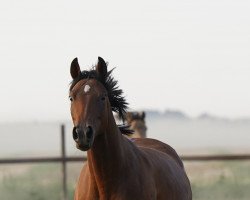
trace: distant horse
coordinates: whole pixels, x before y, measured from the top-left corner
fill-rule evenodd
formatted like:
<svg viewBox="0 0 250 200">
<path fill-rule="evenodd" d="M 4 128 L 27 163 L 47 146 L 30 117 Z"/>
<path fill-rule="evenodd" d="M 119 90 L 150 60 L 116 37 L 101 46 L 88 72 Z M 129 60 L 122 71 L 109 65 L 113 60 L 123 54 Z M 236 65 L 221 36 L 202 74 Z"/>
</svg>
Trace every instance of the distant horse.
<svg viewBox="0 0 250 200">
<path fill-rule="evenodd" d="M 123 120 L 125 117 L 127 103 L 123 96 L 123 92 L 117 87 L 117 83 L 111 75 L 112 70 L 108 72 L 106 62 L 99 56 L 97 65 L 91 70 L 81 72 L 77 59 L 72 60 L 70 72 L 73 79 L 70 87 L 69 98 L 71 102 L 71 114 L 74 126 L 73 129 L 73 139 L 75 140 L 77 148 L 83 151 L 87 151 L 88 160 L 81 172 L 75 192 L 74 200 L 180 200 L 188 200 L 192 199 L 192 195 L 190 183 L 184 169 L 181 161 L 176 152 L 168 145 L 156 140 L 146 138 L 129 140 L 128 138 L 123 137 L 121 133 L 125 134 L 129 132 L 126 128 L 117 126 L 114 119 L 112 111 L 117 112 Z"/>
<path fill-rule="evenodd" d="M 126 121 L 127 123 L 134 132 L 134 133 L 130 135 L 130 137 L 135 138 L 145 138 L 146 136 L 147 127 L 145 121 L 145 112 L 127 112 L 126 115 Z"/>
</svg>

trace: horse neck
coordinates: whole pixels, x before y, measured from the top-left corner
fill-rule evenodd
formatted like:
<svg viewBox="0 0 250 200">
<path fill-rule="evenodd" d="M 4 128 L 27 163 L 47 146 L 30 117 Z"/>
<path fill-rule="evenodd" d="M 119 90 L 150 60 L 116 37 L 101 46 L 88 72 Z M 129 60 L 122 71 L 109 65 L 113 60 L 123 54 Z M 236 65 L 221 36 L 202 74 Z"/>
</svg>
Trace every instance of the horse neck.
<svg viewBox="0 0 250 200">
<path fill-rule="evenodd" d="M 122 135 L 119 130 L 116 124 L 111 110 L 110 110 L 107 121 L 108 121 L 106 130 L 104 130 L 100 135 L 96 137 L 92 147 L 87 153 L 88 157 L 90 174 L 94 178 L 98 188 L 99 193 L 107 193 L 108 188 L 106 183 L 114 181 L 111 179 L 118 179 L 114 177 L 118 177 L 121 173 L 122 169 L 128 163 L 127 159 L 128 159 L 126 151 L 129 147 L 128 143 Z M 126 158 L 125 156 L 126 153 Z"/>
</svg>

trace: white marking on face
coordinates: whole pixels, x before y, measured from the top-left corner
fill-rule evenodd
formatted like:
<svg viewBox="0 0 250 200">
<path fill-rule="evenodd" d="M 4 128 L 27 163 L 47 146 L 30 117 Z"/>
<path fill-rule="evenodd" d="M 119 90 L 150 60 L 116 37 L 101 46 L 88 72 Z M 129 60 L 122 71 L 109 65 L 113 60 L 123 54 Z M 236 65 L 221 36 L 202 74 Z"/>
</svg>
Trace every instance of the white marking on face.
<svg viewBox="0 0 250 200">
<path fill-rule="evenodd" d="M 85 85 L 84 90 L 85 94 L 86 93 L 90 91 L 90 86 L 89 85 Z"/>
</svg>

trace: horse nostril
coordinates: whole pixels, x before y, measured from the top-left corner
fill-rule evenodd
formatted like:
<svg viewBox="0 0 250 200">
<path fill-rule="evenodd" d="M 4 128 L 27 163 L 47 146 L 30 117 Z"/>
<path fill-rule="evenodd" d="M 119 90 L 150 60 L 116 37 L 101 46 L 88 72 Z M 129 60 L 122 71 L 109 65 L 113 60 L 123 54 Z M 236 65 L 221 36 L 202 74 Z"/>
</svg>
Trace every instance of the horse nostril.
<svg viewBox="0 0 250 200">
<path fill-rule="evenodd" d="M 79 128 L 74 127 L 73 130 L 73 139 L 76 140 L 78 139 L 78 136 Z"/>
<path fill-rule="evenodd" d="M 87 139 L 91 139 L 93 135 L 93 130 L 89 125 L 86 130 L 86 135 Z"/>
</svg>

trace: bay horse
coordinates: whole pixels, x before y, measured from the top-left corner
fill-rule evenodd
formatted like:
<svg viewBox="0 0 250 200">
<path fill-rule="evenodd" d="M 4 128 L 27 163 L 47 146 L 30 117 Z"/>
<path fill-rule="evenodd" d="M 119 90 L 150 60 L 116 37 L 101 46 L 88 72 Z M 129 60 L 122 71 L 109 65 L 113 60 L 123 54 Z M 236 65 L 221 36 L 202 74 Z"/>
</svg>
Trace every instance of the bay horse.
<svg viewBox="0 0 250 200">
<path fill-rule="evenodd" d="M 131 129 L 135 132 L 129 136 L 132 138 L 144 138 L 146 137 L 147 125 L 146 127 L 145 117 L 146 115 L 144 111 L 142 112 L 137 112 L 133 111 L 135 112 L 127 112 L 126 115 L 126 121 L 130 128 Z"/>
<path fill-rule="evenodd" d="M 112 111 L 117 112 L 122 119 L 125 119 L 126 110 L 128 105 L 123 95 L 123 91 L 117 87 L 117 82 L 111 74 L 112 70 L 107 72 L 107 63 L 100 57 L 98 57 L 98 62 L 94 68 L 90 70 L 81 71 L 77 58 L 72 61 L 70 71 L 73 80 L 69 90 L 69 98 L 71 102 L 71 112 L 72 120 L 74 125 L 72 133 L 77 148 L 83 151 L 87 151 L 87 161 L 81 171 L 75 191 L 74 199 L 77 200 L 188 200 L 192 199 L 192 195 L 190 183 L 183 166 L 182 162 L 174 149 L 168 145 L 156 140 L 146 138 L 130 140 L 122 135 L 130 132 L 127 128 L 117 126 Z"/>
</svg>

